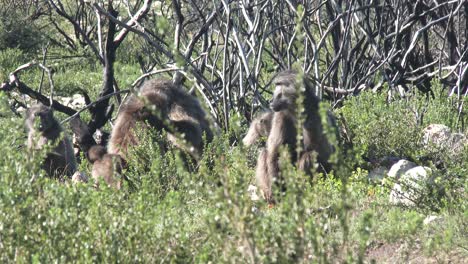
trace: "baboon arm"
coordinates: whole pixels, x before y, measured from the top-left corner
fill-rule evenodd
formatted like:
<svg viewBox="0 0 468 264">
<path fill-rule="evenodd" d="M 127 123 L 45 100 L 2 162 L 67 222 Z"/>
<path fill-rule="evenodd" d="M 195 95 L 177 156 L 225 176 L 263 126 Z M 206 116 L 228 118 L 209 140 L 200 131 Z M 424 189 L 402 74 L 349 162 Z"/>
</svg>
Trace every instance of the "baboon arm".
<svg viewBox="0 0 468 264">
<path fill-rule="evenodd" d="M 189 142 L 193 146 L 197 148 L 203 147 L 201 140 L 202 137 L 200 129 L 198 125 L 196 125 L 192 122 L 185 120 L 164 122 L 160 119 L 153 115 L 147 117 L 147 121 L 151 126 L 161 130 L 162 129 L 166 130 L 167 132 L 179 137 L 183 135 L 183 138 Z"/>
<path fill-rule="evenodd" d="M 257 130 L 256 128 L 257 124 L 257 122 L 255 119 L 250 126 L 248 131 L 246 135 L 243 139 L 242 141 L 245 146 L 250 146 L 256 142 L 260 137 L 260 135 Z"/>
</svg>

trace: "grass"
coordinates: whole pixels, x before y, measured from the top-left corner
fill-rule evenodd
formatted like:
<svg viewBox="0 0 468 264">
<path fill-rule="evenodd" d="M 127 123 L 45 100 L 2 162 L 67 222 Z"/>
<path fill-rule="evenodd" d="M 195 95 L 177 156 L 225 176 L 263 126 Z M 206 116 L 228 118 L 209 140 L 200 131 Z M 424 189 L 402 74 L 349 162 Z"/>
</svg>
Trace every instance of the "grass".
<svg viewBox="0 0 468 264">
<path fill-rule="evenodd" d="M 391 205 L 388 200 L 389 185 L 368 182 L 367 169 L 373 169 L 362 157 L 394 155 L 410 158 L 419 164 L 433 167 L 433 158 L 444 158 L 440 153 L 435 157 L 420 151 L 419 139 L 422 126 L 411 120 L 412 109 L 424 99 L 418 97 L 389 104 L 380 95 L 366 94 L 348 100 L 338 112 L 347 121 L 354 148 L 338 156 L 339 164 L 327 177 L 316 175 L 312 181 L 288 163 L 284 164 L 287 192 L 277 195 L 282 202 L 270 209 L 263 201 L 252 201 L 247 190 L 248 185 L 254 183 L 255 150 L 248 150 L 241 146 L 232 146 L 229 139 L 243 134 L 246 128 L 239 126 L 244 122 L 233 122 L 231 131 L 221 135 L 208 146 L 198 169 L 194 172 L 187 171 L 177 153 L 171 151 L 162 156 L 153 138 L 161 135 L 151 135 L 135 150 L 131 168 L 126 173 L 134 185 L 126 185 L 120 193 L 106 187 L 97 192 L 90 184 L 62 184 L 41 176 L 33 184 L 29 181 L 33 175 L 43 175 L 39 168 L 40 157 L 31 157 L 24 147 L 26 134 L 23 129 L 23 120 L 9 113 L 6 96 L 0 93 L 0 139 L 0 191 L 0 262 L 133 262 L 216 263 L 233 262 L 278 263 L 301 262 L 305 263 L 368 262 L 407 262 L 415 259 L 424 262 L 462 262 L 468 258 L 467 243 L 466 165 L 444 159 L 445 168 L 440 169 L 440 181 L 446 188 L 445 195 L 424 202 L 437 205 L 408 208 Z M 442 99 L 429 102 L 425 123 L 443 122 L 457 130 L 453 115 L 442 115 L 436 110 L 442 107 L 454 113 L 452 101 Z M 425 218 L 432 215 L 439 217 L 428 225 L 424 223 Z M 84 161 L 79 168 L 89 175 L 89 165 Z M 77 80 L 69 79 L 70 84 L 85 76 L 77 74 Z M 386 131 L 386 137 L 381 136 L 382 131 Z"/>
</svg>

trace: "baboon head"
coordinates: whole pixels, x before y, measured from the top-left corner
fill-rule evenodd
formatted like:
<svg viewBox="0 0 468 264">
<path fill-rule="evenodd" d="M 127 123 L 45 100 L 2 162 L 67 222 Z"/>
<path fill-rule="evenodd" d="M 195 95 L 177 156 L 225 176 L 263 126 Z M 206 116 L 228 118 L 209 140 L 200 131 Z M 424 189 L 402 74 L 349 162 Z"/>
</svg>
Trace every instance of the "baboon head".
<svg viewBox="0 0 468 264">
<path fill-rule="evenodd" d="M 243 143 L 246 147 L 251 145 L 260 138 L 263 137 L 268 137 L 269 134 L 271 129 L 272 122 L 273 112 L 269 111 L 261 114 L 253 120 L 246 135 L 243 139 Z"/>
<path fill-rule="evenodd" d="M 36 104 L 27 109 L 26 115 L 26 124 L 29 130 L 33 130 L 41 132 L 45 132 L 50 129 L 56 126 L 58 122 L 54 118 L 52 109 L 42 104 Z"/>
<path fill-rule="evenodd" d="M 101 159 L 107 152 L 104 146 L 96 145 L 90 148 L 88 152 L 88 157 L 91 163 L 93 163 L 96 161 Z"/>
<path fill-rule="evenodd" d="M 299 76 L 297 72 L 293 70 L 288 70 L 279 73 L 273 81 L 275 88 L 272 99 L 270 103 L 270 108 L 276 112 L 284 110 L 292 110 L 296 109 L 296 100 L 299 94 L 303 92 L 304 98 L 304 105 L 313 110 L 313 111 L 317 111 L 319 105 L 320 99 L 310 80 L 307 76 Z"/>
<path fill-rule="evenodd" d="M 260 136 L 267 137 L 271 129 L 271 127 L 272 115 L 269 113 L 265 115 L 262 115 L 256 128 L 257 132 Z"/>
<path fill-rule="evenodd" d="M 270 103 L 270 108 L 276 112 L 288 109 L 294 109 L 296 101 L 297 95 L 296 80 L 297 72 L 289 70 L 285 71 L 279 73 L 275 78 L 273 82 L 275 86 L 273 97 Z"/>
</svg>

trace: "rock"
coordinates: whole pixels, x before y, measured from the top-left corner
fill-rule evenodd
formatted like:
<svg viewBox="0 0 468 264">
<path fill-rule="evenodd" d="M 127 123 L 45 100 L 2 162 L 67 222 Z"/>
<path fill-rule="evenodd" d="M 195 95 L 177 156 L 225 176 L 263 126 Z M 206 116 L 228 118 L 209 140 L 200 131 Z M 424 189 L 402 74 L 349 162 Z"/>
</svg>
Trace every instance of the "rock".
<svg viewBox="0 0 468 264">
<path fill-rule="evenodd" d="M 424 225 L 428 225 L 433 222 L 437 220 L 443 219 L 441 218 L 443 217 L 432 215 L 430 215 L 426 217 L 423 222 Z"/>
<path fill-rule="evenodd" d="M 456 155 L 462 152 L 467 142 L 467 139 L 465 135 L 461 133 L 452 133 L 452 135 L 450 141 L 452 153 Z"/>
<path fill-rule="evenodd" d="M 78 110 L 85 107 L 86 105 L 85 99 L 83 95 L 79 94 L 74 94 L 70 97 L 67 97 L 57 96 L 53 98 L 57 100 L 57 101 L 64 105 L 72 108 L 73 109 Z"/>
<path fill-rule="evenodd" d="M 399 179 L 401 175 L 405 174 L 407 171 L 417 166 L 416 164 L 412 162 L 407 160 L 401 159 L 391 167 L 387 174 L 390 177 L 395 178 L 395 180 Z"/>
<path fill-rule="evenodd" d="M 423 130 L 423 143 L 425 147 L 430 147 L 431 144 L 436 147 L 443 147 L 447 145 L 451 137 L 451 133 L 450 128 L 444 125 L 440 124 L 432 124 L 428 126 Z"/>
<path fill-rule="evenodd" d="M 86 106 L 86 102 L 84 96 L 80 94 L 74 94 L 72 97 L 71 103 L 71 107 L 75 109 L 80 109 L 85 107 Z"/>
<path fill-rule="evenodd" d="M 439 124 L 431 124 L 423 130 L 423 146 L 428 150 L 436 152 L 441 151 L 447 151 L 447 155 L 448 154 L 455 157 L 462 152 L 464 148 L 468 141 L 465 135 L 461 133 L 452 133 L 449 127 Z"/>
<path fill-rule="evenodd" d="M 400 177 L 394 185 L 391 191 L 389 201 L 393 204 L 398 205 L 415 206 L 414 202 L 421 198 L 422 193 L 424 184 L 428 181 L 431 173 L 432 172 L 430 168 L 421 166 L 416 166 L 405 171 L 400 174 Z"/>
</svg>

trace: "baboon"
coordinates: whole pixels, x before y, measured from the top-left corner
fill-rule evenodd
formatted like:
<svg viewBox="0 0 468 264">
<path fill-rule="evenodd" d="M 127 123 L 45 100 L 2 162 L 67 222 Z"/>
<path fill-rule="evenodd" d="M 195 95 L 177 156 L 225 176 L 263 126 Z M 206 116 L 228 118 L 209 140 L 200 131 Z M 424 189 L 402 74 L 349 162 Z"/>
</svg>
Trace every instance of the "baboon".
<svg viewBox="0 0 468 264">
<path fill-rule="evenodd" d="M 49 177 L 63 179 L 64 175 L 70 178 L 76 170 L 76 163 L 73 146 L 70 139 L 65 133 L 58 121 L 54 118 L 52 109 L 42 104 L 35 104 L 28 109 L 26 113 L 26 119 L 25 123 L 28 131 L 28 140 L 27 145 L 29 150 L 39 150 L 48 145 L 52 147 L 51 151 L 47 153 L 46 157 L 42 164 L 42 168 L 46 171 Z"/>
<path fill-rule="evenodd" d="M 270 132 L 271 128 L 271 123 L 273 116 L 273 112 L 271 111 L 266 111 L 257 116 L 252 122 L 245 137 L 244 137 L 242 141 L 245 146 L 249 146 L 253 144 L 259 139 L 263 137 L 267 138 Z"/>
<path fill-rule="evenodd" d="M 96 145 L 89 149 L 88 153 L 88 157 L 91 163 L 93 164 L 92 169 L 92 176 L 95 182 L 95 186 L 98 188 L 101 177 L 109 186 L 119 190 L 121 187 L 121 178 L 123 167 L 123 161 L 119 155 L 115 154 L 108 154 L 104 146 Z"/>
<path fill-rule="evenodd" d="M 207 141 L 211 141 L 213 136 L 204 112 L 196 98 L 184 91 L 181 87 L 174 85 L 171 81 L 162 79 L 153 79 L 145 82 L 137 94 L 132 94 L 121 107 L 108 144 L 108 152 L 112 154 L 118 154 L 126 160 L 127 156 L 128 147 L 133 146 L 139 143 L 139 139 L 135 132 L 136 126 L 141 125 L 146 129 L 145 122 L 157 129 L 165 129 L 168 134 L 168 141 L 177 147 L 186 151 L 196 159 L 199 158 L 203 150 L 203 134 L 205 134 Z"/>
<path fill-rule="evenodd" d="M 321 167 L 326 169 L 329 167 L 328 160 L 334 149 L 324 134 L 319 111 L 320 98 L 316 94 L 310 82 L 307 78 L 300 78 L 298 81 L 298 73 L 290 70 L 278 73 L 273 82 L 275 88 L 270 105 L 270 109 L 274 111 L 271 123 L 271 129 L 267 140 L 266 149 L 260 153 L 257 165 L 256 176 L 259 187 L 262 189 L 266 200 L 270 203 L 275 203 L 271 194 L 272 182 L 281 182 L 278 160 L 280 147 L 284 146 L 288 149 L 292 162 L 297 163 L 298 169 L 310 173 L 312 168 L 313 152 L 317 152 L 317 160 Z M 304 88 L 304 122 L 301 130 L 303 138 L 302 142 L 298 142 L 302 149 L 301 153 L 296 153 L 297 125 L 297 107 L 296 102 L 299 95 L 299 91 Z"/>
</svg>

